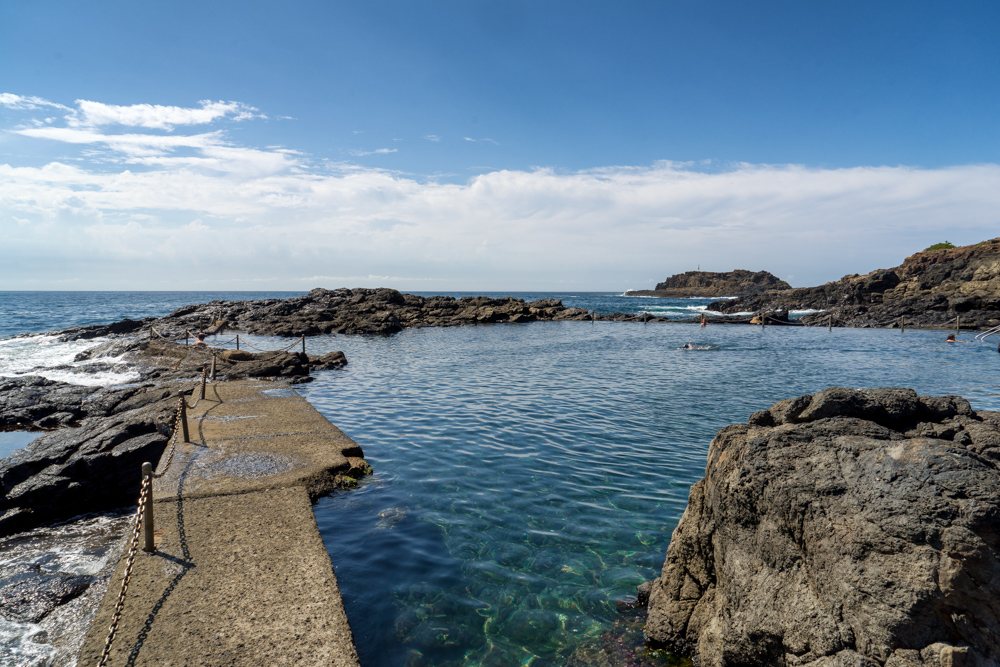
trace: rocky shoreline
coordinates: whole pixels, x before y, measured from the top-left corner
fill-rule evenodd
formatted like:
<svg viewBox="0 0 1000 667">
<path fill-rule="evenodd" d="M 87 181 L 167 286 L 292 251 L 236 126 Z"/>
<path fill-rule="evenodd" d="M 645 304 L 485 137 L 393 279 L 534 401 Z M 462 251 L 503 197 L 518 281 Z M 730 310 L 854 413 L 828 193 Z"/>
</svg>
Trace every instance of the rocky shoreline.
<svg viewBox="0 0 1000 667">
<path fill-rule="evenodd" d="M 704 667 L 753 666 L 820 667 L 905 667 L 958 665 L 996 667 L 1000 652 L 1000 412 L 975 411 L 960 396 L 923 397 L 908 389 L 857 390 L 832 388 L 813 395 L 782 401 L 739 424 L 723 428 L 711 443 L 704 479 L 693 485 L 686 510 L 671 539 L 660 577 L 639 589 L 648 601 L 647 642 L 698 658 Z"/>
<path fill-rule="evenodd" d="M 232 330 L 258 335 L 293 337 L 327 334 L 394 334 L 406 329 L 502 323 L 514 324 L 541 321 L 634 321 L 667 322 L 667 318 L 620 313 L 596 314 L 584 309 L 565 307 L 559 299 L 546 298 L 530 302 L 515 298 L 465 297 L 457 298 L 446 296 L 421 297 L 391 289 L 343 288 L 332 290 L 317 288 L 300 297 L 241 301 L 221 301 L 185 306 L 161 318 L 149 318 L 139 321 L 127 319 L 112 324 L 72 328 L 53 333 L 68 339 L 91 338 L 116 334 L 137 334 L 154 330 L 159 337 L 176 340 L 182 338 L 189 332 L 205 331 L 214 333 Z"/>
<path fill-rule="evenodd" d="M 901 265 L 888 269 L 879 269 L 864 275 L 852 275 L 820 286 L 768 291 L 764 293 L 741 295 L 738 299 L 713 302 L 708 308 L 723 313 L 762 312 L 771 316 L 795 310 L 815 310 L 819 312 L 803 316 L 798 320 L 805 325 L 830 325 L 844 327 L 897 327 L 901 325 L 911 327 L 946 327 L 958 324 L 967 329 L 983 329 L 1000 324 L 1000 237 L 972 245 L 923 251 L 906 258 Z"/>
</svg>

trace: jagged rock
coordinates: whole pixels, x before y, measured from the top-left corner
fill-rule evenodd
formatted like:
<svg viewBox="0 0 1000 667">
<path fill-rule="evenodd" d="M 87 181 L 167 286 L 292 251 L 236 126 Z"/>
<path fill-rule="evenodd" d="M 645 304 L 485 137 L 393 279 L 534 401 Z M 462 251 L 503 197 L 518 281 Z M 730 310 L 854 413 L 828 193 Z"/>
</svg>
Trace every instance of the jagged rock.
<svg viewBox="0 0 1000 667">
<path fill-rule="evenodd" d="M 130 391 L 110 392 L 107 402 L 97 404 L 92 417 L 85 419 L 78 428 L 64 428 L 43 435 L 9 457 L 0 460 L 0 536 L 28 529 L 41 524 L 70 518 L 81 513 L 107 510 L 135 503 L 138 496 L 141 464 L 147 461 L 156 463 L 168 443 L 177 397 L 167 388 L 145 387 Z"/>
<path fill-rule="evenodd" d="M 789 284 L 766 271 L 752 272 L 741 268 L 730 272 L 715 272 L 691 271 L 671 276 L 665 281 L 657 284 L 654 290 L 631 290 L 626 292 L 625 296 L 648 296 L 676 298 L 737 296 L 760 294 L 770 291 L 792 289 Z"/>
<path fill-rule="evenodd" d="M 705 667 L 876 665 L 890 667 L 925 665 L 997 665 L 1000 644 L 1000 412 L 976 412 L 960 397 L 922 397 L 907 389 L 856 390 L 837 388 L 781 402 L 750 417 L 748 424 L 725 427 L 711 443 L 705 477 L 691 488 L 688 506 L 673 535 L 661 576 L 652 583 L 646 632 L 648 642 L 683 652 L 696 652 Z"/>
<path fill-rule="evenodd" d="M 738 299 L 711 303 L 709 309 L 725 313 L 789 310 L 817 310 L 823 312 L 802 317 L 802 323 L 815 325 L 828 324 L 832 315 L 834 325 L 859 327 L 898 326 L 900 317 L 906 317 L 905 326 L 941 326 L 961 317 L 963 328 L 985 328 L 1000 324 L 1000 237 L 969 246 L 918 252 L 896 267 L 876 270 L 864 275 L 849 275 L 821 286 L 796 288 L 744 296 Z"/>
<path fill-rule="evenodd" d="M 340 368 L 348 364 L 347 359 L 343 351 L 336 351 L 320 356 L 308 355 L 308 361 L 310 370 L 326 370 Z"/>
<path fill-rule="evenodd" d="M 412 328 L 501 323 L 520 323 L 544 320 L 590 320 L 588 311 L 576 308 L 565 308 L 559 299 L 543 299 L 528 303 L 516 298 L 465 297 L 459 298 L 444 296 L 423 297 L 399 292 L 391 289 L 326 289 L 318 288 L 301 297 L 252 301 L 219 301 L 180 308 L 167 316 L 147 323 L 146 330 L 152 329 L 148 335 L 155 339 L 158 335 L 170 339 L 183 338 L 187 330 L 198 323 L 225 321 L 229 328 L 254 334 L 293 337 L 333 333 L 348 334 L 392 334 Z M 611 319 L 625 321 L 642 321 L 643 316 L 616 314 L 598 315 L 596 319 Z M 647 316 L 645 321 L 667 321 L 663 318 Z"/>
<path fill-rule="evenodd" d="M 22 570 L 11 573 L 5 572 L 5 578 L 11 579 L 10 583 L 0 586 L 0 608 L 7 619 L 23 623 L 38 623 L 57 607 L 66 603 L 82 594 L 93 583 L 94 577 L 83 575 L 59 575 L 43 574 L 38 564 L 8 564 L 4 566 Z"/>
</svg>

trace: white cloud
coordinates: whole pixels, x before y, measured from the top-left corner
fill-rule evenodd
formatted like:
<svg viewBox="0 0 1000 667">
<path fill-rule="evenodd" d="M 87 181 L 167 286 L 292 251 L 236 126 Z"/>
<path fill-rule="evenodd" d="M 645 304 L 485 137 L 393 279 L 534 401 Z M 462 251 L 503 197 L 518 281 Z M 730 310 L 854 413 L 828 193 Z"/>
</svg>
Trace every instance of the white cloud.
<svg viewBox="0 0 1000 667">
<path fill-rule="evenodd" d="M 796 165 L 710 165 L 668 162 L 561 172 L 551 169 L 489 171 L 460 184 L 417 178 L 345 162 L 312 162 L 308 156 L 277 143 L 261 148 L 234 145 L 224 133 L 172 134 L 116 133 L 83 126 L 14 128 L 24 138 L 57 142 L 76 154 L 38 166 L 0 163 L 0 290 L 82 278 L 81 288 L 201 288 L 213 284 L 284 287 L 388 284 L 405 289 L 543 289 L 551 287 L 605 289 L 648 286 L 648 275 L 664 276 L 700 265 L 704 270 L 765 269 L 809 285 L 898 263 L 907 255 L 940 240 L 968 243 L 995 236 L 1000 225 L 1000 166 L 991 164 L 932 169 L 898 167 L 812 168 Z"/>
<path fill-rule="evenodd" d="M 70 110 L 69 108 L 62 105 L 51 102 L 42 98 L 30 96 L 24 96 L 8 93 L 0 93 L 0 105 L 13 109 L 20 110 L 33 110 L 48 107 Z"/>
<path fill-rule="evenodd" d="M 389 154 L 398 152 L 398 149 L 392 148 L 381 148 L 371 151 L 366 151 L 358 149 L 354 149 L 347 151 L 352 155 L 358 157 L 373 155 Z"/>
<path fill-rule="evenodd" d="M 429 141 L 434 142 L 439 142 L 441 141 L 441 137 L 437 135 L 431 134 L 430 135 L 426 135 L 424 138 Z"/>
<path fill-rule="evenodd" d="M 236 102 L 224 102 L 200 101 L 200 108 L 187 108 L 183 107 L 140 104 L 126 106 L 112 105 L 86 100 L 77 100 L 79 113 L 70 123 L 83 126 L 120 125 L 154 129 L 171 130 L 178 125 L 188 125 L 207 124 L 222 118 L 228 118 L 239 121 L 261 116 L 255 108 Z"/>
</svg>

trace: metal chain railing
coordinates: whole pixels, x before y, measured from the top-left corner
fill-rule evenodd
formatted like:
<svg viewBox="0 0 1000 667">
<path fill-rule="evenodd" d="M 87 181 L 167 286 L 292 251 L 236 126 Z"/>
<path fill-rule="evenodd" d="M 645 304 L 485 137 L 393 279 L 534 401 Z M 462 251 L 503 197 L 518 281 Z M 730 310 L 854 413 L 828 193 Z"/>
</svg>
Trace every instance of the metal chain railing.
<svg viewBox="0 0 1000 667">
<path fill-rule="evenodd" d="M 143 480 L 132 532 L 132 537 L 122 585 L 118 597 L 106 640 L 105 645 L 98 663 L 98 667 L 104 667 L 110 655 L 111 647 L 116 635 L 122 612 L 138 545 L 143 510 L 146 502 L 147 496 L 151 491 L 151 476 L 145 476 Z"/>
</svg>

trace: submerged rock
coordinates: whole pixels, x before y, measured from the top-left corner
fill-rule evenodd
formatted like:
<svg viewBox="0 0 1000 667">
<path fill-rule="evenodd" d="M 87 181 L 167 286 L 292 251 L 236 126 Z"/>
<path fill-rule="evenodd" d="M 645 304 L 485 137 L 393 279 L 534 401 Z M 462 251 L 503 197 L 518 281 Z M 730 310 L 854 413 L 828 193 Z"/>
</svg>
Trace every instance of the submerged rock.
<svg viewBox="0 0 1000 667">
<path fill-rule="evenodd" d="M 750 417 L 749 423 L 722 428 L 710 446 L 705 477 L 691 488 L 688 506 L 672 538 L 661 576 L 651 584 L 646 635 L 648 643 L 698 655 L 704 666 L 889 666 L 998 665 L 1000 644 L 1000 412 L 976 412 L 960 397 L 922 397 L 907 389 L 854 390 L 835 388 L 779 403 Z"/>
</svg>

